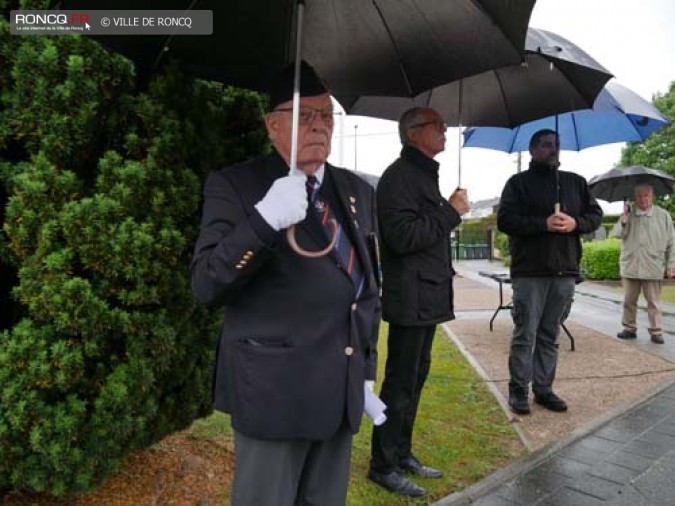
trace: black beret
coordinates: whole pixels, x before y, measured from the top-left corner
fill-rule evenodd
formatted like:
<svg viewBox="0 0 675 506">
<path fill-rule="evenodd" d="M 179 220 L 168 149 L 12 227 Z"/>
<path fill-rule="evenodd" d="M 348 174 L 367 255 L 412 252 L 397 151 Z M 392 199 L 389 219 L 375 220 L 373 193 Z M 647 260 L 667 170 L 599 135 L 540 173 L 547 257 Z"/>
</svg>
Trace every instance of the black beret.
<svg viewBox="0 0 675 506">
<path fill-rule="evenodd" d="M 268 89 L 270 99 L 268 111 L 271 111 L 282 103 L 292 100 L 293 96 L 294 74 L 294 62 L 279 71 L 272 80 Z M 328 92 L 327 86 L 310 65 L 303 60 L 300 66 L 300 96 L 314 96 L 324 94 Z"/>
</svg>

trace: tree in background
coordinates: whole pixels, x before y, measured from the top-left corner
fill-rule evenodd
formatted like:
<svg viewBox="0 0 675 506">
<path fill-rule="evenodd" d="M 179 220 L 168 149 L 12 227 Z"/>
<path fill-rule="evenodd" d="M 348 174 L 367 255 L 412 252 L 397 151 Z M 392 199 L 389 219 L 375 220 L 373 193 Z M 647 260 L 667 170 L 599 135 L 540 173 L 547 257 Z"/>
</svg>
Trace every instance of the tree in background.
<svg viewBox="0 0 675 506">
<path fill-rule="evenodd" d="M 671 124 L 654 132 L 644 143 L 631 143 L 622 150 L 621 165 L 626 166 L 640 165 L 668 172 L 675 177 L 675 125 Z M 675 80 L 666 93 L 656 95 L 653 100 L 654 105 L 659 109 L 661 113 L 671 120 L 675 122 Z M 658 204 L 669 210 L 675 216 L 675 199 L 671 198 L 667 200 L 658 199 Z"/>
<path fill-rule="evenodd" d="M 263 152 L 268 147 L 261 120 L 262 103 L 260 95 L 185 78 L 177 68 L 168 68 L 142 91 L 136 91 L 133 64 L 84 37 L 10 37 L 7 14 L 0 21 L 0 181 L 7 199 L 0 245 L 0 281 L 6 286 L 4 273 L 19 275 L 11 284 L 12 299 L 0 293 L 3 314 L 10 314 L 0 326 L 0 490 L 21 489 L 64 495 L 87 490 L 104 481 L 129 451 L 149 445 L 211 411 L 210 391 L 218 314 L 195 304 L 189 285 L 188 267 L 198 228 L 202 181 L 211 169 Z M 44 2 L 25 2 L 23 8 L 44 8 Z"/>
</svg>

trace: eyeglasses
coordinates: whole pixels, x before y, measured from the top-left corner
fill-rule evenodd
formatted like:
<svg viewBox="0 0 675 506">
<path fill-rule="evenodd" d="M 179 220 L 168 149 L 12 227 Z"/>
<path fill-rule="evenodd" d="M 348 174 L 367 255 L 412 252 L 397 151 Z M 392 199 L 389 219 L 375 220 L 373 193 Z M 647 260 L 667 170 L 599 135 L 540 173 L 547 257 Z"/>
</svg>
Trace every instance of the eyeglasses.
<svg viewBox="0 0 675 506">
<path fill-rule="evenodd" d="M 434 125 L 438 130 L 443 131 L 447 130 L 448 126 L 445 122 L 437 119 L 436 120 L 426 121 L 424 122 L 411 125 L 409 128 L 421 128 L 425 127 L 429 125 Z"/>
<path fill-rule="evenodd" d="M 333 126 L 335 113 L 332 108 L 318 109 L 306 106 L 299 106 L 299 124 L 304 125 L 312 124 L 318 113 L 325 125 Z M 278 109 L 274 109 L 273 112 L 292 112 L 292 108 L 280 108 Z"/>
</svg>

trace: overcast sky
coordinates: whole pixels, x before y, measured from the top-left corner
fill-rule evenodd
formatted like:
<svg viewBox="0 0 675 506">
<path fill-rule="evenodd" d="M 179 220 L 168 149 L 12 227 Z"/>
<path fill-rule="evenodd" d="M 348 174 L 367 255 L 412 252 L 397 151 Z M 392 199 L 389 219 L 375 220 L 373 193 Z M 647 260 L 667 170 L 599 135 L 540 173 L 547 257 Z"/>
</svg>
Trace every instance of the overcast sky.
<svg viewBox="0 0 675 506">
<path fill-rule="evenodd" d="M 586 51 L 615 75 L 615 79 L 648 100 L 656 93 L 664 93 L 675 78 L 675 0 L 616 1 L 612 0 L 537 0 L 531 19 L 530 26 L 552 31 L 568 39 Z M 395 122 L 352 116 L 336 123 L 331 163 L 378 175 L 399 155 L 400 147 Z M 499 196 L 508 177 L 516 171 L 517 156 L 478 148 L 462 149 L 462 187 L 467 188 L 471 201 Z M 561 169 L 576 172 L 588 179 L 617 165 L 623 143 L 585 149 L 580 152 L 565 151 L 561 153 Z M 450 128 L 447 133 L 446 151 L 436 158 L 441 164 L 441 191 L 448 196 L 458 183 L 458 129 Z M 601 203 L 607 212 L 619 211 L 620 207 Z M 529 153 L 523 153 L 523 168 L 529 161 Z"/>
</svg>

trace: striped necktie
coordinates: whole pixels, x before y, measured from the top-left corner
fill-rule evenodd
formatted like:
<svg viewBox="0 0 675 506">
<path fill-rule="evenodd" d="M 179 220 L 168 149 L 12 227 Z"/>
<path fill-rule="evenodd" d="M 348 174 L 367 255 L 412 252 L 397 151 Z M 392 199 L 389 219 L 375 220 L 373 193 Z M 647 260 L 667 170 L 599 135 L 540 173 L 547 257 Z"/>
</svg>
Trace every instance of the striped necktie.
<svg viewBox="0 0 675 506">
<path fill-rule="evenodd" d="M 329 238 L 332 233 L 332 229 L 329 225 L 330 219 L 335 219 L 338 225 L 336 242 L 334 248 L 342 267 L 350 277 L 356 290 L 356 298 L 360 295 L 363 289 L 365 280 L 361 264 L 354 248 L 348 236 L 344 231 L 341 223 L 337 220 L 328 203 L 319 197 L 319 192 L 320 184 L 315 176 L 308 176 L 306 184 L 309 202 L 314 210 L 324 230 Z"/>
</svg>

